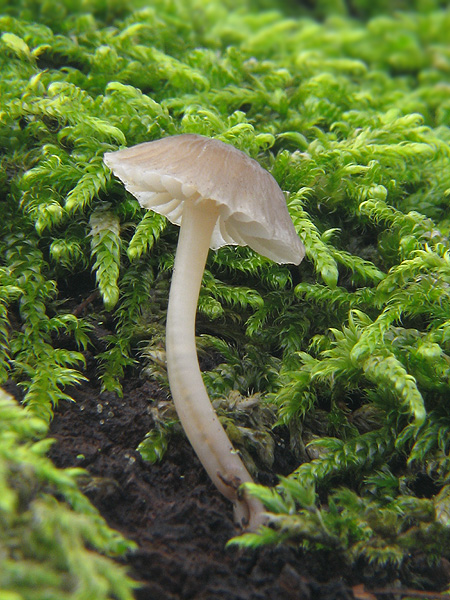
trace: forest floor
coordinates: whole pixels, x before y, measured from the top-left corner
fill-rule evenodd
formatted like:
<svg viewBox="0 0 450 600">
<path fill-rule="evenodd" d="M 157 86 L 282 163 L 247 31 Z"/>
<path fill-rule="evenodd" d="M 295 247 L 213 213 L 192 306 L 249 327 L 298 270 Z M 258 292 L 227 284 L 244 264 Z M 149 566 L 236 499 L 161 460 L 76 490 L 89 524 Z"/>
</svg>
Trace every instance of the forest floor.
<svg viewBox="0 0 450 600">
<path fill-rule="evenodd" d="M 395 598 L 385 589 L 381 596 L 366 593 L 360 584 L 364 582 L 369 590 L 391 584 L 388 572 L 385 581 L 380 580 L 379 572 L 372 581 L 366 569 L 363 574 L 349 567 L 332 552 L 303 553 L 294 547 L 287 546 L 250 551 L 226 546 L 227 541 L 236 534 L 232 519 L 231 505 L 221 496 L 210 482 L 184 436 L 176 435 L 159 465 L 143 461 L 136 448 L 152 426 L 151 402 L 167 402 L 167 394 L 151 382 L 136 379 L 125 382 L 123 399 L 112 393 L 101 393 L 99 386 L 91 381 L 73 391 L 75 403 L 61 403 L 52 424 L 50 435 L 56 440 L 51 452 L 52 459 L 60 467 L 83 466 L 90 474 L 85 483 L 84 491 L 110 525 L 138 544 L 138 549 L 127 557 L 127 566 L 140 585 L 136 592 L 136 600 L 330 600 Z"/>
</svg>

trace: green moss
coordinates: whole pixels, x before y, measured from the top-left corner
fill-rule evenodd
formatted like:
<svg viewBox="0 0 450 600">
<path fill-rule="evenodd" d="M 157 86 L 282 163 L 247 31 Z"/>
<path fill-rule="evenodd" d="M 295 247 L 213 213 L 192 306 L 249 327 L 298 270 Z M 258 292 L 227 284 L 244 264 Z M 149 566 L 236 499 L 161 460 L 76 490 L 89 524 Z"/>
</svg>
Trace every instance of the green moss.
<svg viewBox="0 0 450 600">
<path fill-rule="evenodd" d="M 401 564 L 417 544 L 447 543 L 448 529 L 441 522 L 450 475 L 447 398 L 450 392 L 449 198 L 450 188 L 450 56 L 448 46 L 450 13 L 441 2 L 325 1 L 294 9 L 281 2 L 241 2 L 156 0 L 151 5 L 100 0 L 93 2 L 21 1 L 1 4 L 0 78 L 1 202 L 0 376 L 16 379 L 25 389 L 25 402 L 33 412 L 49 420 L 58 401 L 67 397 L 64 388 L 83 379 L 82 350 L 90 336 L 90 318 L 78 319 L 64 306 L 64 283 L 68 277 L 85 281 L 86 294 L 96 286 L 116 326 L 107 352 L 96 355 L 104 387 L 120 393 L 124 368 L 145 369 L 141 358 L 158 352 L 177 231 L 160 217 L 144 213 L 101 162 L 104 152 L 177 133 L 201 133 L 236 145 L 269 169 L 287 193 L 291 217 L 306 247 L 307 258 L 298 268 L 275 265 L 246 249 L 225 248 L 210 256 L 199 307 L 199 326 L 211 347 L 227 360 L 204 375 L 213 398 L 256 392 L 276 409 L 278 422 L 288 424 L 299 461 L 314 457 L 294 471 L 292 482 L 314 479 L 323 500 L 329 494 L 330 512 L 318 505 L 307 511 L 301 499 L 282 505 L 267 504 L 281 524 L 270 539 L 297 537 L 321 519 L 332 518 L 318 544 L 335 544 L 352 559 L 362 555 L 375 562 Z M 379 520 L 393 523 L 390 535 L 366 513 L 360 536 L 353 537 L 362 501 L 370 514 L 380 506 Z M 165 427 L 147 438 L 160 445 L 150 455 L 160 459 L 167 442 Z M 421 534 L 402 529 L 396 516 L 410 512 Z M 417 499 L 414 483 L 419 476 L 428 479 L 429 499 Z M 56 348 L 55 337 L 63 334 L 75 340 L 71 352 Z M 298 523 L 279 519 L 294 511 L 300 505 Z M 148 369 L 164 383 L 163 365 Z M 287 494 L 287 479 L 280 487 L 280 498 Z M 265 500 L 270 492 L 255 489 Z M 141 339 L 149 340 L 142 355 Z"/>
<path fill-rule="evenodd" d="M 94 508 L 78 489 L 77 482 L 83 471 L 79 469 L 57 469 L 45 455 L 53 440 L 41 439 L 47 430 L 45 421 L 33 416 L 0 389 L 0 483 L 2 491 L 0 503 L 0 594 L 3 598 L 51 600 L 91 598 L 131 600 L 135 583 L 125 575 L 125 570 L 99 552 L 119 557 L 133 548 L 133 544 L 125 541 L 119 534 L 110 530 Z"/>
</svg>

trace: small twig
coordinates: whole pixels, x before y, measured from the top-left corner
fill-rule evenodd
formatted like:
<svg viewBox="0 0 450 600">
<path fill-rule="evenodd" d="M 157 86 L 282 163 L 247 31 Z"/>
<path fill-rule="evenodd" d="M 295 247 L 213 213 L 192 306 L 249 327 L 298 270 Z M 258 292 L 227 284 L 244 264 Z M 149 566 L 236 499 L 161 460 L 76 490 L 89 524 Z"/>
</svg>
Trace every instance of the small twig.
<svg viewBox="0 0 450 600">
<path fill-rule="evenodd" d="M 416 590 L 405 588 L 401 589 L 397 588 L 385 588 L 379 589 L 366 590 L 375 595 L 385 595 L 390 594 L 403 597 L 406 596 L 425 599 L 428 600 L 450 600 L 450 594 L 446 593 L 435 592 L 431 592 Z"/>
<path fill-rule="evenodd" d="M 99 292 L 100 291 L 96 290 L 92 293 L 72 311 L 73 316 L 78 316 L 83 313 L 83 312 L 87 307 L 90 304 L 96 299 L 97 299 L 99 295 Z"/>
</svg>

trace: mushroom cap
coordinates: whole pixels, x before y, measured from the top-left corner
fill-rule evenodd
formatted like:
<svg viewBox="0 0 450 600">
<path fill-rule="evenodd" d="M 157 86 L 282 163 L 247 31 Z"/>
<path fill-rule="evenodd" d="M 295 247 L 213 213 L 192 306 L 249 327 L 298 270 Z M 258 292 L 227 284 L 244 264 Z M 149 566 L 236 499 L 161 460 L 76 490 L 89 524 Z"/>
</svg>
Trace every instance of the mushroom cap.
<svg viewBox="0 0 450 600">
<path fill-rule="evenodd" d="M 247 245 L 259 253 L 279 263 L 299 264 L 305 253 L 304 247 L 296 232 L 288 211 L 284 194 L 271 174 L 243 152 L 224 142 L 195 134 L 183 134 L 141 144 L 125 149 L 105 154 L 104 161 L 123 182 L 127 190 L 137 198 L 141 206 L 166 216 L 173 223 L 180 226 L 184 202 L 196 202 L 213 201 L 219 208 L 219 216 L 211 238 L 210 248 L 217 249 L 225 245 Z"/>
</svg>

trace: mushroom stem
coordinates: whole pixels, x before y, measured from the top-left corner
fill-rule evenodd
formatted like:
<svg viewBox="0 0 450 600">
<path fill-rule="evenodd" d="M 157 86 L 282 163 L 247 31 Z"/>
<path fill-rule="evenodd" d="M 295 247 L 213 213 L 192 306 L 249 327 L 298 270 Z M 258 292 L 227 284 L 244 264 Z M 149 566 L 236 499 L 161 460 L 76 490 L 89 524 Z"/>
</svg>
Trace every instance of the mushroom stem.
<svg viewBox="0 0 450 600">
<path fill-rule="evenodd" d="M 197 455 L 211 479 L 222 494 L 233 502 L 235 519 L 240 526 L 247 529 L 254 529 L 264 522 L 264 508 L 259 501 L 238 490 L 241 483 L 253 481 L 251 477 L 231 443 L 213 408 L 201 376 L 195 343 L 195 320 L 200 288 L 212 234 L 219 212 L 215 203 L 196 202 L 185 202 L 169 297 L 166 332 L 166 354 L 170 388 L 177 412 L 186 434 Z"/>
</svg>

